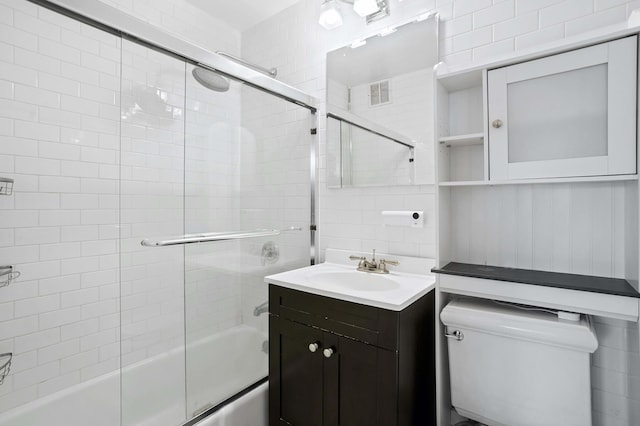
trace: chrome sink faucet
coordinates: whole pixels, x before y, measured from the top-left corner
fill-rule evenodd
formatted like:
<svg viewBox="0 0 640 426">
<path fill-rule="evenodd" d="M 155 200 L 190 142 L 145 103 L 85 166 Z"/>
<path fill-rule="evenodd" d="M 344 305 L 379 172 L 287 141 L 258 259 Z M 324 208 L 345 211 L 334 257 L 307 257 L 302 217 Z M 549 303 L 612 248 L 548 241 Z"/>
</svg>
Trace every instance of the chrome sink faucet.
<svg viewBox="0 0 640 426">
<path fill-rule="evenodd" d="M 376 261 L 375 256 L 375 249 L 373 249 L 372 259 L 368 260 L 365 256 L 357 256 L 353 255 L 349 256 L 349 260 L 357 260 L 359 261 L 357 269 L 358 271 L 374 273 L 386 274 L 390 273 L 386 266 L 389 265 L 398 266 L 400 262 L 393 260 L 380 259 L 379 261 Z"/>
</svg>

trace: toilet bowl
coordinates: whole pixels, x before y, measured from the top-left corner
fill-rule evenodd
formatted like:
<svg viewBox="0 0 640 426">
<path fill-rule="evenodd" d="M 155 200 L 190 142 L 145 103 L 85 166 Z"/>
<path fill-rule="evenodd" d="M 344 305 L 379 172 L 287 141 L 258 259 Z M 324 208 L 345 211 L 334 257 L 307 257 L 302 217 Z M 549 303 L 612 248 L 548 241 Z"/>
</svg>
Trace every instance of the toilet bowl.
<svg viewBox="0 0 640 426">
<path fill-rule="evenodd" d="M 441 312 L 441 320 L 446 327 L 448 346 L 452 404 L 460 415 L 493 426 L 582 426 L 591 424 L 590 354 L 596 350 L 598 345 L 589 317 L 581 315 L 577 321 L 562 320 L 554 313 L 531 310 L 486 300 L 460 300 L 451 301 Z"/>
</svg>

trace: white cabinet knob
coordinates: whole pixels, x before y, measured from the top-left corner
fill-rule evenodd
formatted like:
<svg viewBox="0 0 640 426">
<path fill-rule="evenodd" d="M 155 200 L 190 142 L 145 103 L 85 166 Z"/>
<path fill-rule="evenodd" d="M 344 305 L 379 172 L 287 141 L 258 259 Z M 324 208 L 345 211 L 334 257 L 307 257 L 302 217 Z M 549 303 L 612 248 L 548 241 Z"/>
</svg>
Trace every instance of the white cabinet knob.
<svg viewBox="0 0 640 426">
<path fill-rule="evenodd" d="M 323 350 L 323 354 L 326 358 L 330 358 L 335 352 L 336 351 L 332 348 L 327 348 Z"/>
<path fill-rule="evenodd" d="M 309 351 L 313 353 L 317 351 L 319 348 L 319 343 L 317 342 L 315 342 L 308 345 L 308 347 Z"/>
<path fill-rule="evenodd" d="M 503 124 L 502 120 L 498 119 L 497 119 L 492 122 L 492 127 L 496 128 L 500 128 Z"/>
</svg>

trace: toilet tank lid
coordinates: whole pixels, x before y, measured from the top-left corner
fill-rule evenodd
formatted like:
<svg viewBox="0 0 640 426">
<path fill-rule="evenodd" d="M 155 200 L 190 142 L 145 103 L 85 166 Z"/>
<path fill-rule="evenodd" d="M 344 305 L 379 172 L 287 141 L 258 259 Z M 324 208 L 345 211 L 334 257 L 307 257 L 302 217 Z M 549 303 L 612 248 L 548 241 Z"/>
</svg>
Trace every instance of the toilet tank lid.
<svg viewBox="0 0 640 426">
<path fill-rule="evenodd" d="M 453 329 L 470 330 L 574 350 L 592 353 L 598 348 L 598 342 L 589 317 L 581 314 L 580 321 L 570 321 L 559 319 L 556 314 L 502 303 L 490 300 L 476 300 L 458 299 L 452 301 L 441 311 L 440 318 L 443 324 L 449 328 L 449 334 Z"/>
</svg>

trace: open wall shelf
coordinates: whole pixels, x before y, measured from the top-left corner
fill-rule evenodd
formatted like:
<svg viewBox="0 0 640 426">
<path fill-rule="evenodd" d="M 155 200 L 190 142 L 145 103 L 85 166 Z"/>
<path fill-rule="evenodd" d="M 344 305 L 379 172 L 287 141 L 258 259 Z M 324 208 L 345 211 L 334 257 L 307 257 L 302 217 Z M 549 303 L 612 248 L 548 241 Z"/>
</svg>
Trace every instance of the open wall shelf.
<svg viewBox="0 0 640 426">
<path fill-rule="evenodd" d="M 443 137 L 439 138 L 439 142 L 447 147 L 465 146 L 474 145 L 482 145 L 484 140 L 484 133 L 471 133 L 473 134 L 468 134 L 452 136 Z"/>
</svg>

